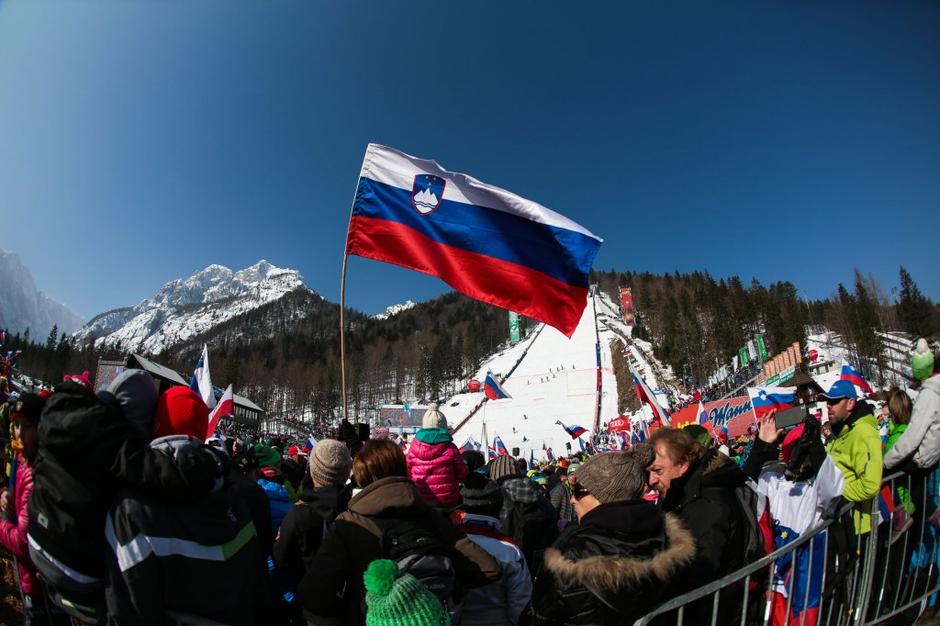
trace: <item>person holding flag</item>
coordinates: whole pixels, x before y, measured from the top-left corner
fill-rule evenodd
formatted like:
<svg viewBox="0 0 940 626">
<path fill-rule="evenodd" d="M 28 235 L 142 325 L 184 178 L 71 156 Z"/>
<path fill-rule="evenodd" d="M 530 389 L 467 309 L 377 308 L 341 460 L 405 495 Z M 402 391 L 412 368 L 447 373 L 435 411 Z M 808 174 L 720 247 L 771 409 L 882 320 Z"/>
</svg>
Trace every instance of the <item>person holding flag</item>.
<svg viewBox="0 0 940 626">
<path fill-rule="evenodd" d="M 209 370 L 208 349 L 205 343 L 203 350 L 198 360 L 192 377 L 190 383 L 190 388 L 200 396 L 210 410 L 216 407 L 216 400 Z"/>
<path fill-rule="evenodd" d="M 584 434 L 588 432 L 586 428 L 576 425 L 569 427 L 559 420 L 554 423 L 562 426 L 562 427 L 569 435 L 573 439 L 578 439 Z"/>
</svg>

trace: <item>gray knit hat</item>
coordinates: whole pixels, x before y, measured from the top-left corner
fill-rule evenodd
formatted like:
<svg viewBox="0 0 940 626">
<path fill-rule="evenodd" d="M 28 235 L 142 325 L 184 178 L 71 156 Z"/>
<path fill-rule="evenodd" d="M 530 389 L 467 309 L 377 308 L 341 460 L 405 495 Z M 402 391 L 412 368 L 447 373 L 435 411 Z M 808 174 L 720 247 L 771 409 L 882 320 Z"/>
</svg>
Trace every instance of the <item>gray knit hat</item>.
<svg viewBox="0 0 940 626">
<path fill-rule="evenodd" d="M 510 476 L 514 477 L 518 475 L 513 457 L 506 455 L 501 455 L 492 460 L 489 465 L 489 475 L 492 480 L 497 481 L 505 477 Z"/>
<path fill-rule="evenodd" d="M 424 415 L 422 421 L 422 428 L 427 429 L 437 429 L 435 428 L 448 429 L 448 424 L 446 418 L 443 413 L 439 411 L 439 405 L 436 403 L 431 403 Z"/>
<path fill-rule="evenodd" d="M 352 461 L 348 448 L 345 443 L 331 439 L 325 439 L 316 443 L 311 455 L 309 463 L 309 470 L 311 477 L 317 484 L 326 485 L 342 486 L 349 480 Z"/>
<path fill-rule="evenodd" d="M 647 444 L 641 444 L 626 451 L 605 453 L 593 456 L 583 463 L 570 479 L 582 486 L 601 503 L 632 500 L 641 498 L 646 489 L 648 478 L 646 467 L 652 462 L 654 455 L 652 449 Z"/>
</svg>

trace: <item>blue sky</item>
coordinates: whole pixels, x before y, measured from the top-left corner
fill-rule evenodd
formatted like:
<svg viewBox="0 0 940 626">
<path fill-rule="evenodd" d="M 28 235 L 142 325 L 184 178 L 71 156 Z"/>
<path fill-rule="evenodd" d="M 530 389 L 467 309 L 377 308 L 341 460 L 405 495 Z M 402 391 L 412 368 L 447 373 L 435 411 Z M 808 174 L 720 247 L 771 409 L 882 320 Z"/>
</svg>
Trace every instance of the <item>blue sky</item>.
<svg viewBox="0 0 940 626">
<path fill-rule="evenodd" d="M 261 259 L 302 271 L 308 286 L 337 301 L 345 230 L 363 152 L 368 141 L 383 143 L 522 194 L 574 219 L 606 240 L 594 267 L 653 271 L 696 270 L 794 282 L 806 297 L 826 297 L 858 267 L 892 289 L 903 263 L 927 295 L 940 300 L 936 242 L 940 217 L 940 3 L 847 2 L 567 3 L 393 2 L 155 2 L 6 0 L 0 7 L 0 248 L 18 252 L 42 290 L 87 316 L 148 297 L 163 283 L 217 262 L 238 269 Z M 427 299 L 448 289 L 435 279 L 355 257 L 348 270 L 347 303 L 370 313 L 407 298 Z"/>
</svg>

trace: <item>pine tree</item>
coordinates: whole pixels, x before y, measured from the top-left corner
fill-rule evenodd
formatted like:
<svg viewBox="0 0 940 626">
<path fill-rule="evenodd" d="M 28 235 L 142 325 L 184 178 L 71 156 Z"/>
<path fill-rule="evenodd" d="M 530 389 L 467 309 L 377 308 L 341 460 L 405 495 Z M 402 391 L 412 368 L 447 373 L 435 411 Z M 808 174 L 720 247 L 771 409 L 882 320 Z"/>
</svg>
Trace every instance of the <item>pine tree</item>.
<svg viewBox="0 0 940 626">
<path fill-rule="evenodd" d="M 897 306 L 898 320 L 902 330 L 909 332 L 918 337 L 925 336 L 930 336 L 935 332 L 934 307 L 932 302 L 923 295 L 907 270 L 902 265 L 899 272 L 900 278 L 900 291 Z"/>
<path fill-rule="evenodd" d="M 879 370 L 883 370 L 885 366 L 884 349 L 884 343 L 879 333 L 880 327 L 877 309 L 877 303 L 870 293 L 860 272 L 856 269 L 855 276 L 855 304 L 856 341 L 859 356 L 873 360 L 877 363 Z"/>
<path fill-rule="evenodd" d="M 58 330 L 57 325 L 54 325 L 51 330 L 47 338 L 46 342 L 45 347 L 47 351 L 51 351 L 55 350 L 57 344 L 58 338 Z"/>
</svg>

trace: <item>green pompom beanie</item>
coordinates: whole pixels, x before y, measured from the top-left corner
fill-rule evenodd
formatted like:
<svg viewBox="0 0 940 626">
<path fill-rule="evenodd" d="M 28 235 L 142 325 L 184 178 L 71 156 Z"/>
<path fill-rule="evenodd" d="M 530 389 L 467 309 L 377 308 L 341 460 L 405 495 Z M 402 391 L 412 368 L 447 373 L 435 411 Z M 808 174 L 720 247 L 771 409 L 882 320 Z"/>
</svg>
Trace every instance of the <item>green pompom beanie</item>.
<svg viewBox="0 0 940 626">
<path fill-rule="evenodd" d="M 917 342 L 914 353 L 912 357 L 912 368 L 915 379 L 922 381 L 930 378 L 933 372 L 934 364 L 934 355 L 930 350 L 927 342 L 924 338 L 920 338 Z"/>
<path fill-rule="evenodd" d="M 379 559 L 370 564 L 364 574 L 367 607 L 366 620 L 367 626 L 430 626 L 434 625 L 451 626 L 450 617 L 438 599 L 423 584 L 410 574 L 400 575 L 396 563 L 387 559 Z"/>
</svg>

